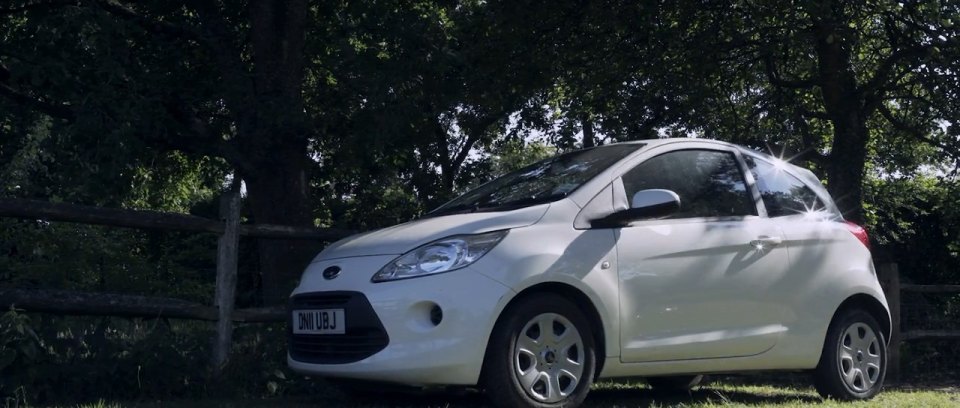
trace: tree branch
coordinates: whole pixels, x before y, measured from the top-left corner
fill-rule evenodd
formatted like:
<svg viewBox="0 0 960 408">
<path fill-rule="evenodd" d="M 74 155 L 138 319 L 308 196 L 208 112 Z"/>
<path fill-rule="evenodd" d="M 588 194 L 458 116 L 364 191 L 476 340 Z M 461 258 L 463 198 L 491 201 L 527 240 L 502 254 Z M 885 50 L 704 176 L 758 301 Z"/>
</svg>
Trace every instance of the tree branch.
<svg viewBox="0 0 960 408">
<path fill-rule="evenodd" d="M 798 108 L 799 112 L 803 117 L 819 119 L 824 120 L 831 120 L 830 115 L 823 111 L 819 111 L 809 110 L 801 106 Z"/>
<path fill-rule="evenodd" d="M 198 30 L 193 29 L 192 27 L 175 24 L 168 22 L 156 20 L 142 15 L 127 6 L 113 0 L 98 0 L 96 3 L 100 8 L 109 13 L 116 16 L 135 23 L 143 29 L 152 33 L 175 38 L 187 38 L 206 43 L 206 41 Z M 215 48 L 215 44 L 207 44 Z"/>
<path fill-rule="evenodd" d="M 18 7 L 0 8 L 0 15 L 10 15 L 35 10 L 56 8 L 66 6 L 80 6 L 80 0 L 60 0 L 58 1 L 38 2 L 26 4 Z"/>
<path fill-rule="evenodd" d="M 173 38 L 193 40 L 211 52 L 224 77 L 224 81 L 237 84 L 249 82 L 243 73 L 240 52 L 229 44 L 224 20 L 218 13 L 216 6 L 208 0 L 190 3 L 201 20 L 203 29 L 156 20 L 138 13 L 129 7 L 115 0 L 97 0 L 97 5 L 106 12 L 133 23 L 145 30 L 155 34 Z M 235 143 L 225 140 L 214 132 L 207 123 L 177 101 L 170 101 L 164 104 L 165 109 L 180 126 L 180 133 L 156 141 L 171 148 L 198 154 L 222 157 L 244 174 L 252 170 L 249 162 Z M 231 111 L 240 118 L 238 121 L 249 120 L 251 115 L 244 114 L 246 96 L 250 95 L 251 87 L 242 87 L 242 92 L 232 92 L 225 96 Z"/>
<path fill-rule="evenodd" d="M 241 52 L 229 42 L 229 38 L 226 20 L 220 15 L 217 5 L 206 0 L 187 2 L 200 18 L 202 27 L 198 28 L 153 19 L 138 13 L 127 6 L 114 0 L 97 0 L 97 4 L 104 10 L 111 14 L 132 22 L 149 32 L 174 38 L 184 38 L 193 40 L 205 47 L 213 54 L 226 82 L 235 83 L 249 82 L 242 68 L 243 62 L 240 58 Z M 228 95 L 233 105 L 237 105 L 235 95 Z M 232 106 L 234 110 L 239 106 Z"/>
<path fill-rule="evenodd" d="M 800 151 L 796 153 L 796 158 L 809 161 L 821 166 L 826 161 L 826 156 L 818 151 L 816 147 L 818 143 L 819 137 L 812 132 L 806 118 L 810 112 L 802 107 L 793 111 L 791 115 L 795 126 L 800 134 L 802 145 Z"/>
<path fill-rule="evenodd" d="M 867 104 L 874 100 L 878 100 L 882 90 L 895 77 L 900 78 L 915 67 L 919 61 L 905 65 L 901 63 L 908 58 L 919 58 L 929 53 L 930 46 L 918 46 L 904 49 L 898 49 L 890 54 L 880 65 L 873 76 L 862 88 L 862 93 Z M 894 74 L 895 69 L 903 66 L 903 72 L 899 74 Z"/>
<path fill-rule="evenodd" d="M 772 55 L 768 54 L 764 56 L 764 65 L 766 75 L 771 84 L 780 87 L 796 89 L 810 89 L 819 84 L 819 81 L 812 79 L 788 80 L 781 77 L 779 75 Z"/>
<path fill-rule="evenodd" d="M 69 105 L 57 104 L 38 99 L 16 90 L 4 83 L 0 83 L 0 94 L 22 105 L 28 106 L 52 117 L 63 119 L 69 121 L 75 120 L 76 115 L 73 109 Z"/>
<path fill-rule="evenodd" d="M 452 163 L 453 168 L 459 169 L 465 160 L 468 155 L 470 151 L 477 141 L 479 141 L 479 137 L 472 134 L 468 134 L 466 140 L 464 144 L 455 157 Z"/>
<path fill-rule="evenodd" d="M 509 109 L 502 109 L 484 115 L 472 126 L 467 126 L 470 128 L 468 132 L 467 138 L 455 157 L 452 164 L 455 168 L 459 168 L 464 162 L 473 146 L 482 139 L 484 133 L 492 126 L 508 114 Z"/>
<path fill-rule="evenodd" d="M 180 126 L 181 132 L 156 141 L 172 148 L 193 153 L 221 157 L 242 172 L 247 172 L 251 170 L 251 166 L 246 158 L 233 143 L 220 137 L 211 129 L 209 124 L 197 116 L 194 112 L 190 111 L 177 101 L 169 101 L 163 105 L 170 115 Z"/>
<path fill-rule="evenodd" d="M 224 17 L 216 4 L 208 0 L 191 1 L 192 10 L 199 16 L 201 23 L 201 34 L 210 41 L 213 46 L 209 47 L 216 65 L 222 76 L 222 81 L 227 84 L 224 98 L 229 108 L 236 117 L 237 127 L 241 129 L 248 127 L 246 122 L 257 120 L 255 112 L 251 112 L 256 93 L 254 81 L 245 69 L 247 65 L 242 58 L 243 52 L 233 41 L 230 34 L 228 21 Z"/>
<path fill-rule="evenodd" d="M 957 161 L 960 161 L 960 149 L 956 148 L 933 139 L 920 130 L 906 123 L 899 119 L 891 112 L 887 106 L 881 104 L 877 109 L 881 114 L 894 128 L 911 136 L 919 141 L 940 149 L 947 155 Z"/>
</svg>

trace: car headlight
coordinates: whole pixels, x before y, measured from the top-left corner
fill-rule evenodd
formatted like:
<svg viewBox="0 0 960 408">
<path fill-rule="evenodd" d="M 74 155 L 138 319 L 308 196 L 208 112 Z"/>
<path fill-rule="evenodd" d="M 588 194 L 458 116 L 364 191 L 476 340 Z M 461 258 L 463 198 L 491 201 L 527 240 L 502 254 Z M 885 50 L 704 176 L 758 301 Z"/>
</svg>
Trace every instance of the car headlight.
<svg viewBox="0 0 960 408">
<path fill-rule="evenodd" d="M 486 233 L 470 235 L 458 235 L 445 238 L 423 245 L 402 255 L 385 266 L 372 277 L 371 282 L 380 282 L 424 276 L 456 270 L 468 266 L 480 258 L 489 251 L 506 236 L 508 229 Z"/>
</svg>

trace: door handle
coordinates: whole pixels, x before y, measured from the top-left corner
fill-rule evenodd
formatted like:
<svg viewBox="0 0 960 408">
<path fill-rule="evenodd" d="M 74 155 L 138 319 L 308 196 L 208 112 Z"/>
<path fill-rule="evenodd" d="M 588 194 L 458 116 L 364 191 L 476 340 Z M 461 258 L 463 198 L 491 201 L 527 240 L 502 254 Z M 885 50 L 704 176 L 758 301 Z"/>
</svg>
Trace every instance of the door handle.
<svg viewBox="0 0 960 408">
<path fill-rule="evenodd" d="M 761 250 L 765 248 L 770 247 L 776 246 L 782 244 L 783 240 L 781 237 L 769 236 L 762 235 L 751 241 L 749 244 L 755 248 Z"/>
</svg>

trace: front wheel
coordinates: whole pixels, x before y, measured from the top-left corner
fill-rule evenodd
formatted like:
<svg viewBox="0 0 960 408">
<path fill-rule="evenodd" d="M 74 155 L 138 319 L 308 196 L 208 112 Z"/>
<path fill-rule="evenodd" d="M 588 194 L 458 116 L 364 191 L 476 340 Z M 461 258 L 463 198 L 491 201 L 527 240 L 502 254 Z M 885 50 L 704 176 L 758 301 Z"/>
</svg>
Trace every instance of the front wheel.
<svg viewBox="0 0 960 408">
<path fill-rule="evenodd" d="M 881 390 L 884 381 L 887 362 L 887 352 L 883 334 L 877 321 L 867 312 L 855 309 L 843 312 L 830 326 L 825 341 L 820 361 L 814 373 L 815 386 L 820 396 L 843 400 L 863 400 L 871 398 Z"/>
<path fill-rule="evenodd" d="M 493 331 L 487 351 L 483 370 L 483 384 L 488 395 L 495 404 L 502 407 L 576 407 L 585 399 L 593 380 L 596 359 L 594 341 L 589 322 L 577 306 L 564 298 L 554 294 L 538 294 L 521 300 L 504 313 L 504 317 L 497 324 Z"/>
</svg>

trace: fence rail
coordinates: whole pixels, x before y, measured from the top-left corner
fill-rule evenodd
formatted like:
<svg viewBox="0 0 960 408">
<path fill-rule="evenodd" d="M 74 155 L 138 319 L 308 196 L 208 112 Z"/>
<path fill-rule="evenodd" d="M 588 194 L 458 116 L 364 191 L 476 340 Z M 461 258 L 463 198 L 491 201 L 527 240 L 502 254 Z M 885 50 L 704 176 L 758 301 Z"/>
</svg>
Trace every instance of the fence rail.
<svg viewBox="0 0 960 408">
<path fill-rule="evenodd" d="M 20 199 L 0 198 L 0 217 L 8 217 L 45 220 L 143 229 L 205 232 L 223 234 L 225 229 L 225 222 L 192 215 L 147 210 L 117 209 Z M 266 224 L 239 225 L 239 235 L 257 238 L 293 239 L 333 241 L 355 233 L 355 231 L 335 228 L 313 228 Z"/>
<path fill-rule="evenodd" d="M 283 307 L 257 308 L 234 310 L 237 277 L 238 241 L 240 236 L 271 239 L 286 239 L 332 241 L 351 235 L 354 231 L 330 228 L 310 228 L 265 224 L 240 224 L 240 180 L 236 179 L 228 192 L 221 197 L 219 220 L 190 215 L 146 210 L 116 209 L 0 197 L 0 217 L 35 219 L 142 229 L 210 233 L 218 234 L 216 290 L 212 306 L 166 297 L 146 296 L 43 289 L 0 288 L 0 307 L 6 309 L 12 307 L 33 312 L 43 312 L 70 315 L 90 315 L 153 318 L 174 318 L 217 322 L 217 332 L 214 342 L 211 374 L 216 378 L 220 376 L 228 361 L 232 340 L 233 322 L 259 323 L 283 321 L 287 315 Z"/>
<path fill-rule="evenodd" d="M 18 289 L 0 288 L 0 303 L 6 307 L 14 306 L 19 309 L 30 311 L 66 315 L 82 315 L 151 318 L 172 318 L 211 321 L 219 321 L 219 308 L 174 298 L 110 293 L 101 293 L 48 289 Z M 231 317 L 232 322 L 249 323 L 276 322 L 283 321 L 286 317 L 285 307 L 270 307 L 234 310 Z"/>
<path fill-rule="evenodd" d="M 894 263 L 878 265 L 878 276 L 885 292 L 890 310 L 892 327 L 888 351 L 888 367 L 887 376 L 893 382 L 899 382 L 901 373 L 901 347 L 903 342 L 907 341 L 930 340 L 960 340 L 960 330 L 922 330 L 914 329 L 902 332 L 902 312 L 903 308 L 902 297 L 903 292 L 930 293 L 960 293 L 960 285 L 935 285 L 901 284 L 898 266 Z"/>
</svg>

